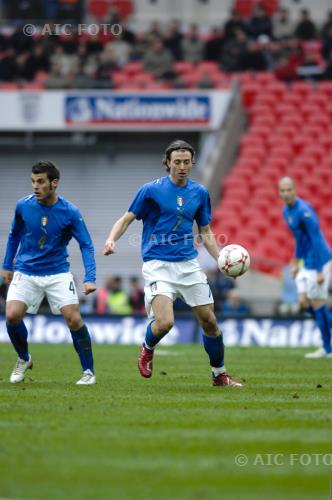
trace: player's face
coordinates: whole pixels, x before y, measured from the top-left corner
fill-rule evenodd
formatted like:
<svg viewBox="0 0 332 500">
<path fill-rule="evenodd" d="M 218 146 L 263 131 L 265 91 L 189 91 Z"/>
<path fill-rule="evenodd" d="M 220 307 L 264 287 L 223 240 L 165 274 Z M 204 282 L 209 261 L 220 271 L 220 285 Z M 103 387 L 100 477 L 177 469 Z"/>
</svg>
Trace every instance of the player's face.
<svg viewBox="0 0 332 500">
<path fill-rule="evenodd" d="M 31 178 L 32 180 L 32 186 L 36 199 L 42 203 L 46 203 L 53 200 L 56 197 L 55 190 L 59 181 L 57 180 L 50 181 L 46 173 L 42 173 L 40 174 L 32 174 Z"/>
<path fill-rule="evenodd" d="M 168 166 L 170 169 L 170 175 L 172 180 L 175 184 L 182 185 L 186 185 L 186 180 L 190 172 L 193 165 L 192 158 L 190 151 L 172 151 L 170 159 L 168 162 Z"/>
<path fill-rule="evenodd" d="M 296 199 L 296 193 L 294 183 L 289 181 L 281 181 L 279 184 L 279 193 L 281 198 L 284 202 L 285 204 L 289 206 L 293 205 Z"/>
</svg>

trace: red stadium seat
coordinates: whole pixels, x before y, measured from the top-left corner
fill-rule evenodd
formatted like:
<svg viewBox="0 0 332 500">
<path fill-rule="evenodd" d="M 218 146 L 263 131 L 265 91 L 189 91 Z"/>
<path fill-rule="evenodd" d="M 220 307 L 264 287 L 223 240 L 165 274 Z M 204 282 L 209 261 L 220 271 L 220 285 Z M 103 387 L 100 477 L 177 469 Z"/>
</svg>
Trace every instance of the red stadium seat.
<svg viewBox="0 0 332 500">
<path fill-rule="evenodd" d="M 131 77 L 140 73 L 144 72 L 144 68 L 142 63 L 140 62 L 129 62 L 124 66 L 123 70 L 126 75 Z"/>
<path fill-rule="evenodd" d="M 177 73 L 183 73 L 190 72 L 194 71 L 194 66 L 192 62 L 188 61 L 176 61 L 173 66 L 173 70 Z"/>
<path fill-rule="evenodd" d="M 312 86 L 309 82 L 299 81 L 298 82 L 294 82 L 292 85 L 292 91 L 301 95 L 304 96 L 312 92 Z"/>
</svg>

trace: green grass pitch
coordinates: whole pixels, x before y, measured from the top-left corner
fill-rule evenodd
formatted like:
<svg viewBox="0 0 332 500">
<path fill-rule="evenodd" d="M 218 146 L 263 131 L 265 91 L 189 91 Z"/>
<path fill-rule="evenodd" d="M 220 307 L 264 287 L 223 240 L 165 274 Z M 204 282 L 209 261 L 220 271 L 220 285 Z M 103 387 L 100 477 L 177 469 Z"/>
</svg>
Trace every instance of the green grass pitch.
<svg viewBox="0 0 332 500">
<path fill-rule="evenodd" d="M 155 357 L 153 378 L 148 381 L 140 377 L 136 367 L 138 346 L 94 346 L 97 380 L 96 386 L 74 386 L 81 373 L 75 353 L 70 345 L 31 345 L 35 365 L 23 384 L 11 385 L 7 380 L 15 360 L 11 345 L 0 345 L 0 498 L 21 500 L 76 499 L 115 500 L 130 499 L 160 500 L 243 499 L 329 499 L 332 494 L 332 359 L 303 360 L 304 349 L 231 348 L 226 351 L 226 365 L 234 378 L 245 381 L 245 387 L 238 389 L 211 387 L 206 353 L 200 345 L 160 347 Z M 239 454 L 245 455 L 246 465 L 236 465 L 235 460 Z"/>
</svg>

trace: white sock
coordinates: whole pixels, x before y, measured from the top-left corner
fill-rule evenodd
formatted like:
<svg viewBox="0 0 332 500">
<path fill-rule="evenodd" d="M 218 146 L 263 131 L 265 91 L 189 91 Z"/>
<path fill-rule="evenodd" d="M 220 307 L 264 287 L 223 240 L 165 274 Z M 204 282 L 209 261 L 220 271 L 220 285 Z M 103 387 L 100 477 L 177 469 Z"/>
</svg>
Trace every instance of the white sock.
<svg viewBox="0 0 332 500">
<path fill-rule="evenodd" d="M 225 371 L 226 371 L 224 366 L 219 368 L 211 367 L 211 368 L 213 375 L 213 376 L 217 376 L 223 373 L 225 373 Z"/>
</svg>

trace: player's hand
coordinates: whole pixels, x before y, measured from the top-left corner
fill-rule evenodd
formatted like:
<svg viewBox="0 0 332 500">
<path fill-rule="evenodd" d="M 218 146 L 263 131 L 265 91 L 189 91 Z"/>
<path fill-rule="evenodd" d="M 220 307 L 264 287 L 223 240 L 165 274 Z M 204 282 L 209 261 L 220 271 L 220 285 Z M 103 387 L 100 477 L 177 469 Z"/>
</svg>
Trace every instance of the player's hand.
<svg viewBox="0 0 332 500">
<path fill-rule="evenodd" d="M 104 247 L 104 255 L 106 256 L 115 253 L 115 241 L 113 240 L 107 240 Z"/>
<path fill-rule="evenodd" d="M 12 271 L 4 270 L 3 269 L 2 274 L 6 283 L 7 284 L 9 285 L 12 281 L 14 272 Z"/>
<path fill-rule="evenodd" d="M 293 266 L 290 271 L 290 274 L 293 279 L 295 279 L 299 271 L 299 270 L 298 266 Z"/>
<path fill-rule="evenodd" d="M 324 282 L 324 274 L 321 272 L 317 272 L 317 283 L 318 285 L 322 285 Z"/>
<path fill-rule="evenodd" d="M 95 291 L 96 289 L 97 288 L 95 283 L 93 283 L 85 282 L 84 285 L 84 292 L 83 290 L 84 295 L 87 295 Z"/>
</svg>

